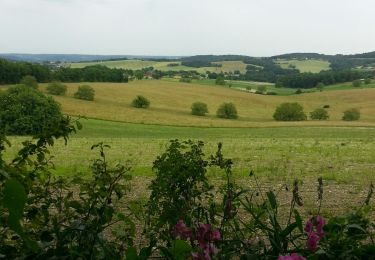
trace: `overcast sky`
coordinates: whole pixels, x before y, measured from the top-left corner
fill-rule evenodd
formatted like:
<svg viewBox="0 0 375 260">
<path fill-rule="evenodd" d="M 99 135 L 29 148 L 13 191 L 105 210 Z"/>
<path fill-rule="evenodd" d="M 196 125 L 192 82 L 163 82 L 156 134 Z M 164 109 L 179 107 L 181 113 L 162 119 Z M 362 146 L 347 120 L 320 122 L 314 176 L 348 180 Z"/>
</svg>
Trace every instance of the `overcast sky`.
<svg viewBox="0 0 375 260">
<path fill-rule="evenodd" d="M 266 56 L 294 52 L 316 52 L 328 54 L 345 53 L 361 53 L 375 50 L 375 0 L 0 0 L 0 53 L 56 53 L 158 55 L 230 54 L 241 54 L 255 56 Z"/>
</svg>

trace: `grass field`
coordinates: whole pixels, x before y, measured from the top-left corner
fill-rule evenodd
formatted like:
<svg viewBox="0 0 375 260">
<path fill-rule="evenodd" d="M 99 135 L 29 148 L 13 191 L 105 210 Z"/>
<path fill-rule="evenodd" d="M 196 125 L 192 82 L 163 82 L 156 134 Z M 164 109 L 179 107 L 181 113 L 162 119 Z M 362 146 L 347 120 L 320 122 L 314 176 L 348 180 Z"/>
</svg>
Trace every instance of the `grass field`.
<svg viewBox="0 0 375 260">
<path fill-rule="evenodd" d="M 233 72 L 238 69 L 242 73 L 246 73 L 246 64 L 241 61 L 229 61 L 215 62 L 215 64 L 221 64 L 223 67 L 205 67 L 197 68 L 182 66 L 180 62 L 176 61 L 164 62 L 153 61 L 139 60 L 121 60 L 119 61 L 112 61 L 94 62 L 76 63 L 72 63 L 71 66 L 73 68 L 81 68 L 92 65 L 101 65 L 106 66 L 110 68 L 116 68 L 131 69 L 135 70 L 144 68 L 149 67 L 154 67 L 154 69 L 165 71 L 181 71 L 179 70 L 189 71 L 194 70 L 200 73 L 204 73 L 207 71 L 220 73 L 221 72 Z M 167 66 L 172 63 L 177 63 L 181 65 L 178 66 Z"/>
<path fill-rule="evenodd" d="M 72 97 L 79 84 L 68 84 L 68 94 L 64 97 L 54 97 L 61 104 L 64 112 L 71 115 L 81 115 L 94 118 L 125 122 L 166 125 L 202 126 L 209 127 L 253 127 L 286 126 L 375 126 L 375 102 L 375 89 L 363 89 L 330 91 L 288 96 L 274 96 L 258 95 L 228 88 L 213 86 L 206 86 L 190 83 L 185 83 L 151 80 L 142 80 L 126 84 L 114 83 L 90 83 L 96 92 L 95 102 L 90 102 L 76 99 Z M 272 117 L 276 107 L 282 102 L 299 102 L 305 107 L 306 113 L 325 105 L 329 105 L 330 121 L 281 122 L 275 122 Z M 215 115 L 217 107 L 224 102 L 233 102 L 237 108 L 240 119 L 234 120 L 219 119 Z M 193 116 L 190 109 L 192 102 L 202 101 L 208 104 L 209 114 L 204 117 Z M 356 122 L 345 122 L 341 120 L 343 111 L 354 107 L 361 110 L 361 119 Z M 138 109 L 131 107 L 130 103 L 137 95 L 143 95 L 151 101 L 151 107 L 147 109 Z"/>
<path fill-rule="evenodd" d="M 207 157 L 215 151 L 218 142 L 223 142 L 223 152 L 226 158 L 232 158 L 234 163 L 234 175 L 237 182 L 244 186 L 253 185 L 248 175 L 249 170 L 253 170 L 260 179 L 265 189 L 281 190 L 284 184 L 290 185 L 295 178 L 301 180 L 301 193 L 304 199 L 306 210 L 315 207 L 315 187 L 316 179 L 320 176 L 324 177 L 325 191 L 323 209 L 329 212 L 339 210 L 344 211 L 348 208 L 358 205 L 366 195 L 368 183 L 375 181 L 374 171 L 375 167 L 375 128 L 345 127 L 336 128 L 330 127 L 286 127 L 264 128 L 215 128 L 179 127 L 133 124 L 89 119 L 82 121 L 84 129 L 70 139 L 67 146 L 60 140 L 51 150 L 56 168 L 55 173 L 65 176 L 72 176 L 78 174 L 86 176 L 90 170 L 89 165 L 98 156 L 97 151 L 89 150 L 92 145 L 102 141 L 111 146 L 106 155 L 111 164 L 121 163 L 133 166 L 131 172 L 134 177 L 132 194 L 132 198 L 143 198 L 148 195 L 147 186 L 153 177 L 152 163 L 165 149 L 169 140 L 174 138 L 183 139 L 203 140 L 206 144 L 204 150 Z M 19 148 L 25 137 L 10 137 L 13 145 L 5 155 L 5 159 L 10 159 Z M 208 174 L 212 182 L 219 183 L 223 180 L 223 173 L 217 169 L 211 169 Z M 278 197 L 288 204 L 289 194 L 284 193 Z M 334 206 L 340 203 L 340 209 Z"/>
<path fill-rule="evenodd" d="M 312 59 L 306 60 L 283 60 L 281 59 L 276 62 L 283 68 L 288 68 L 290 64 L 291 65 L 295 66 L 301 72 L 308 72 L 317 73 L 323 70 L 329 70 L 330 68 L 330 64 L 328 61 Z"/>
</svg>

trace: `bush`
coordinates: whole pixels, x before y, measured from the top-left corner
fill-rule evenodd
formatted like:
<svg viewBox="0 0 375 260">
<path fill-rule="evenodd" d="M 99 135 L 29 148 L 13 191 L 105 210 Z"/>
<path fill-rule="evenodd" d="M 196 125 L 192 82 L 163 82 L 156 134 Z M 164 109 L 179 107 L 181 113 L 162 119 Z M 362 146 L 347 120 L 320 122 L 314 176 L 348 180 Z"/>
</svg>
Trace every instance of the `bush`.
<svg viewBox="0 0 375 260">
<path fill-rule="evenodd" d="M 191 83 L 192 79 L 187 77 L 182 77 L 179 81 L 179 82 L 190 83 Z"/>
<path fill-rule="evenodd" d="M 316 120 L 327 120 L 329 117 L 327 110 L 326 110 L 322 108 L 318 108 L 316 109 L 310 113 L 310 115 L 311 119 Z"/>
<path fill-rule="evenodd" d="M 87 85 L 81 85 L 83 86 L 79 86 L 77 92 L 74 93 L 74 96 L 75 98 L 89 101 L 93 101 L 94 99 L 95 94 L 95 90 L 91 87 Z"/>
<path fill-rule="evenodd" d="M 17 85 L 19 86 L 12 87 L 3 92 L 0 92 L 0 134 L 5 131 L 5 134 L 16 135 L 35 135 L 47 132 L 59 125 L 63 117 L 61 113 L 59 104 L 50 97 L 46 96 L 37 90 L 23 85 Z"/>
<path fill-rule="evenodd" d="M 352 108 L 353 109 L 349 109 L 345 111 L 344 110 L 344 114 L 342 120 L 347 121 L 355 121 L 360 119 L 360 111 L 358 109 Z"/>
<path fill-rule="evenodd" d="M 325 84 L 321 82 L 317 84 L 316 88 L 321 92 L 322 92 L 325 86 Z"/>
<path fill-rule="evenodd" d="M 302 94 L 304 92 L 300 89 L 297 89 L 295 92 L 295 94 Z"/>
<path fill-rule="evenodd" d="M 192 115 L 202 116 L 205 116 L 206 113 L 208 113 L 208 109 L 206 104 L 202 102 L 196 102 L 192 104 L 191 108 L 192 112 L 191 111 Z"/>
<path fill-rule="evenodd" d="M 281 105 L 277 107 L 273 116 L 274 119 L 278 121 L 302 121 L 307 119 L 307 117 L 303 110 L 303 107 L 298 103 L 282 103 Z"/>
<path fill-rule="evenodd" d="M 266 95 L 277 95 L 277 93 L 275 92 L 269 91 L 271 92 L 267 92 Z"/>
<path fill-rule="evenodd" d="M 234 104 L 232 103 L 224 103 L 220 105 L 216 113 L 218 118 L 234 119 L 238 118 L 237 111 L 237 110 Z"/>
<path fill-rule="evenodd" d="M 261 92 L 259 93 L 263 94 L 267 91 L 267 87 L 265 86 L 258 86 L 257 88 L 257 92 Z"/>
<path fill-rule="evenodd" d="M 355 87 L 360 87 L 362 85 L 362 81 L 358 79 L 359 80 L 355 80 L 352 82 L 352 86 Z"/>
<path fill-rule="evenodd" d="M 220 75 L 220 76 L 217 77 L 215 81 L 215 84 L 218 85 L 225 85 L 225 81 L 224 77 Z"/>
<path fill-rule="evenodd" d="M 366 78 L 364 82 L 366 85 L 371 84 L 372 81 L 371 78 Z"/>
<path fill-rule="evenodd" d="M 323 107 L 324 109 L 329 108 L 330 108 L 330 105 L 324 105 Z"/>
<path fill-rule="evenodd" d="M 26 86 L 36 89 L 38 89 L 38 83 L 35 77 L 34 76 L 26 75 L 28 76 L 24 76 L 21 80 L 20 83 Z"/>
<path fill-rule="evenodd" d="M 131 105 L 136 108 L 148 108 L 150 105 L 150 101 L 146 98 L 143 96 L 139 95 L 133 100 Z"/>
<path fill-rule="evenodd" d="M 53 82 L 49 84 L 46 89 L 48 94 L 55 95 L 65 95 L 67 90 L 67 86 L 62 84 L 61 82 Z"/>
</svg>

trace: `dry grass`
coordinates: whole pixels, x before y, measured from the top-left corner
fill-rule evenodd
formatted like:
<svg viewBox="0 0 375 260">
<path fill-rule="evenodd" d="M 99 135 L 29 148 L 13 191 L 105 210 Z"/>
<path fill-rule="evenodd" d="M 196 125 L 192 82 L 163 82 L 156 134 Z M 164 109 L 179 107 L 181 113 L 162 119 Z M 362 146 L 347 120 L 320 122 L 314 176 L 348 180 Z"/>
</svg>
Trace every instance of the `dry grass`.
<svg viewBox="0 0 375 260">
<path fill-rule="evenodd" d="M 220 127 L 252 127 L 275 126 L 375 126 L 375 89 L 365 89 L 325 92 L 288 96 L 271 96 L 257 95 L 227 88 L 212 86 L 205 86 L 193 84 L 152 80 L 135 81 L 127 84 L 117 83 L 88 83 L 96 90 L 95 101 L 91 102 L 74 99 L 73 94 L 79 85 L 83 84 L 74 83 L 68 84 L 68 92 L 66 97 L 55 96 L 56 100 L 61 103 L 64 112 L 71 115 L 83 115 L 88 117 L 118 121 L 151 124 Z M 300 102 L 307 112 L 327 104 L 329 108 L 330 120 L 326 121 L 282 122 L 275 122 L 272 117 L 275 108 L 282 102 Z M 238 120 L 217 119 L 215 115 L 217 107 L 224 102 L 232 102 L 236 105 L 239 116 Z M 191 104 L 197 101 L 202 101 L 208 104 L 209 114 L 205 117 L 198 117 L 190 114 Z M 341 120 L 343 111 L 353 107 L 361 110 L 361 119 L 356 122 L 345 122 Z M 143 95 L 151 101 L 150 109 L 138 109 L 131 107 L 130 103 L 138 95 Z"/>
</svg>

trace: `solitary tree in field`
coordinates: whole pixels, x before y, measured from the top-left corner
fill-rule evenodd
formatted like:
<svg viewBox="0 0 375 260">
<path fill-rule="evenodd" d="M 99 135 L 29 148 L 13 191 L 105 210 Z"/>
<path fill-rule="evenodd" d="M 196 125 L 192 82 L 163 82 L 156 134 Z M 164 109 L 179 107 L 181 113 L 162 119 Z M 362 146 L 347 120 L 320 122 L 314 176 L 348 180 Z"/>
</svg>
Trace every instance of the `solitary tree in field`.
<svg viewBox="0 0 375 260">
<path fill-rule="evenodd" d="M 325 86 L 324 83 L 320 82 L 321 83 L 317 83 L 319 84 L 315 87 L 321 92 L 322 92 Z"/>
<path fill-rule="evenodd" d="M 35 77 L 33 76 L 28 75 L 26 76 L 25 76 L 21 79 L 20 83 L 26 86 L 34 88 L 34 89 L 38 89 L 38 83 Z"/>
<path fill-rule="evenodd" d="M 201 116 L 205 116 L 206 113 L 208 113 L 208 109 L 206 104 L 202 102 L 197 102 L 193 103 L 191 108 L 193 116 L 194 115 Z"/>
<path fill-rule="evenodd" d="M 62 84 L 61 82 L 53 82 L 49 84 L 46 89 L 48 94 L 55 95 L 65 95 L 67 90 L 67 86 Z"/>
<path fill-rule="evenodd" d="M 220 105 L 217 111 L 217 117 L 222 118 L 230 119 L 234 119 L 238 118 L 237 111 L 237 110 L 234 104 L 232 103 L 224 103 Z"/>
<path fill-rule="evenodd" d="M 352 82 L 352 86 L 355 87 L 360 87 L 362 83 L 361 80 L 355 80 Z"/>
<path fill-rule="evenodd" d="M 133 100 L 131 105 L 136 108 L 148 108 L 150 105 L 150 101 L 148 99 L 143 96 L 140 95 L 138 96 Z"/>
<path fill-rule="evenodd" d="M 273 116 L 275 120 L 280 121 L 302 121 L 307 119 L 306 113 L 305 115 L 302 105 L 298 103 L 283 103 L 277 107 Z"/>
<path fill-rule="evenodd" d="M 217 77 L 215 81 L 215 84 L 218 85 L 225 85 L 225 81 L 223 76 L 221 75 Z"/>
<path fill-rule="evenodd" d="M 95 90 L 91 87 L 87 85 L 81 85 L 83 86 L 79 86 L 77 92 L 73 94 L 75 98 L 89 101 L 93 101 L 94 99 L 95 94 Z"/>
</svg>

